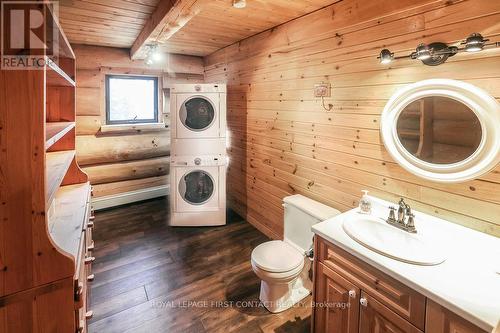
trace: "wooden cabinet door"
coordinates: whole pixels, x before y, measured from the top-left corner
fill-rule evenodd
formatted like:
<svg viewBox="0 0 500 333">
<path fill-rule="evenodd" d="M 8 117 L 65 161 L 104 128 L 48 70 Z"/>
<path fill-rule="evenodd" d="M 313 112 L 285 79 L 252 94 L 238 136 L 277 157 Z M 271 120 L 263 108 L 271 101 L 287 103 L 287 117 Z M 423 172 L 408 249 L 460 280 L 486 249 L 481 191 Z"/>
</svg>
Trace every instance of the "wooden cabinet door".
<svg viewBox="0 0 500 333">
<path fill-rule="evenodd" d="M 426 332 L 433 333 L 486 333 L 486 332 L 452 312 L 442 307 L 438 304 L 428 299 L 427 303 L 426 320 Z"/>
<path fill-rule="evenodd" d="M 318 270 L 316 277 L 315 313 L 315 323 L 314 328 L 316 333 L 358 333 L 359 304 L 360 290 L 353 284 L 321 263 L 318 263 Z"/>
<path fill-rule="evenodd" d="M 380 301 L 396 314 L 405 319 L 421 330 L 424 330 L 425 324 L 425 310 L 426 298 L 402 283 L 394 279 L 370 265 L 342 249 L 318 237 L 318 247 L 316 253 L 320 261 L 328 267 L 344 277 L 361 289 Z"/>
<path fill-rule="evenodd" d="M 362 333 L 423 333 L 420 330 L 379 302 L 364 292 L 361 293 L 360 303 L 359 332 Z"/>
</svg>

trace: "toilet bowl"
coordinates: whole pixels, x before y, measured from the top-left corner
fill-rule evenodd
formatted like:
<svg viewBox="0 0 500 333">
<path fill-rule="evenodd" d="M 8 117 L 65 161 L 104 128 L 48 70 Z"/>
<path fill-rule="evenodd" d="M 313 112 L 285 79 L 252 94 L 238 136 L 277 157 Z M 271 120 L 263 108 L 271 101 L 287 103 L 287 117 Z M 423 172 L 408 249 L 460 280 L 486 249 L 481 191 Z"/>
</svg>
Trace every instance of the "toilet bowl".
<svg viewBox="0 0 500 333">
<path fill-rule="evenodd" d="M 309 294 L 309 290 L 304 287 L 300 276 L 305 266 L 305 256 L 290 245 L 280 240 L 266 242 L 259 245 L 252 251 L 251 260 L 252 267 L 255 273 L 261 280 L 261 285 L 259 298 L 263 304 L 270 312 L 277 313 L 286 310 L 298 302 Z"/>
<path fill-rule="evenodd" d="M 284 240 L 275 240 L 266 242 L 259 245 L 251 252 L 251 264 L 254 272 L 261 279 L 260 300 L 270 312 L 277 313 L 288 309 L 310 294 L 312 283 L 309 272 L 312 264 L 312 258 L 306 257 L 305 252 L 311 248 L 313 235 L 311 229 L 313 225 L 341 213 L 337 210 L 300 195 L 284 197 L 285 216 L 284 223 Z"/>
</svg>

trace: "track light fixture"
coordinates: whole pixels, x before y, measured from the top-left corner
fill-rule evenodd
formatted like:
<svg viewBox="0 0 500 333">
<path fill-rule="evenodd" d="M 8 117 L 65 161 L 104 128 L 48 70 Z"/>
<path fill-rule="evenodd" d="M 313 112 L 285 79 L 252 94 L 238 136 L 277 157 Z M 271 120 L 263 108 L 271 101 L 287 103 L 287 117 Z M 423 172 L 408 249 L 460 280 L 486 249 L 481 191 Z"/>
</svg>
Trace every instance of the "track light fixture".
<svg viewBox="0 0 500 333">
<path fill-rule="evenodd" d="M 434 66 L 442 64 L 451 56 L 463 51 L 470 52 L 475 52 L 480 51 L 487 47 L 500 47 L 500 42 L 487 44 L 488 39 L 484 39 L 482 35 L 478 33 L 473 33 L 464 41 L 460 44 L 466 45 L 462 48 L 454 46 L 448 46 L 447 44 L 439 42 L 435 42 L 427 45 L 427 44 L 422 43 L 417 46 L 415 51 L 408 55 L 395 57 L 393 53 L 390 50 L 386 49 L 381 50 L 379 57 L 381 64 L 387 64 L 396 59 L 408 58 L 421 60 L 425 65 Z"/>
</svg>

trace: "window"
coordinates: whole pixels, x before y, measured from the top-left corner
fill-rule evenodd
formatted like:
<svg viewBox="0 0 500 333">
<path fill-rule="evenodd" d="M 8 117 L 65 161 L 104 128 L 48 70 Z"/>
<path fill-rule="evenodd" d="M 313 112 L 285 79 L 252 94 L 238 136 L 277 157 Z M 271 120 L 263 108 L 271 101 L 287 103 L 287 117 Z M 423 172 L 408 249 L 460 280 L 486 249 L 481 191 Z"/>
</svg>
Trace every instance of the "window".
<svg viewBox="0 0 500 333">
<path fill-rule="evenodd" d="M 106 124 L 112 125 L 117 124 L 154 123 L 158 122 L 158 77 L 135 76 L 107 75 L 106 78 Z"/>
</svg>

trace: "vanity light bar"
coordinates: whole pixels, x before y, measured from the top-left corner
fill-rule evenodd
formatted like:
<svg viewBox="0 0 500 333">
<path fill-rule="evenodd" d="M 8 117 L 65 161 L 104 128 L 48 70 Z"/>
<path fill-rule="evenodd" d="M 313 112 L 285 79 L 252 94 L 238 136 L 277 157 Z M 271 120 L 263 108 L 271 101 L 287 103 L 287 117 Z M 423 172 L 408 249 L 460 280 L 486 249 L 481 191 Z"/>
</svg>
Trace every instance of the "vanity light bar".
<svg viewBox="0 0 500 333">
<path fill-rule="evenodd" d="M 376 58 L 380 59 L 380 64 L 387 64 L 397 59 L 408 58 L 421 60 L 425 65 L 435 66 L 444 63 L 449 57 L 461 52 L 475 52 L 480 51 L 487 47 L 490 48 L 500 47 L 500 42 L 488 43 L 489 39 L 484 39 L 482 35 L 478 33 L 472 33 L 460 44 L 465 46 L 461 48 L 454 46 L 448 46 L 447 44 L 439 42 L 435 42 L 427 45 L 427 44 L 422 43 L 417 46 L 415 51 L 408 55 L 395 57 L 394 54 L 390 50 L 386 49 L 381 50 L 380 55 Z"/>
</svg>

